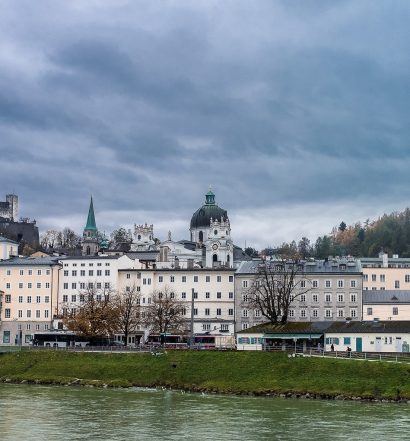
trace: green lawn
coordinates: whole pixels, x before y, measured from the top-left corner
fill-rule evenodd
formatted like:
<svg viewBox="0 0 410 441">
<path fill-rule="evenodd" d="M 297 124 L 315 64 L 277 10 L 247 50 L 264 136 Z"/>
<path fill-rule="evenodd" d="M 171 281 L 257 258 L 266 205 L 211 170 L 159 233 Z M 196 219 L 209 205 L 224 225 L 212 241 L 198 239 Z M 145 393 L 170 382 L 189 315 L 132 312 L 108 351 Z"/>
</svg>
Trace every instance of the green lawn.
<svg viewBox="0 0 410 441">
<path fill-rule="evenodd" d="M 112 354 L 108 353 L 77 353 L 54 351 L 40 351 L 30 350 L 17 353 L 0 354 L 0 380 L 20 381 L 24 380 L 63 384 L 79 379 L 82 384 L 89 384 L 119 386 L 163 386 L 199 390 L 213 390 L 221 392 L 243 393 L 247 392 L 264 393 L 307 393 L 325 395 L 343 395 L 369 397 L 410 398 L 410 365 L 406 364 L 319 358 L 289 358 L 283 353 L 247 352 L 170 351 L 162 356 L 154 356 L 149 353 Z"/>
</svg>

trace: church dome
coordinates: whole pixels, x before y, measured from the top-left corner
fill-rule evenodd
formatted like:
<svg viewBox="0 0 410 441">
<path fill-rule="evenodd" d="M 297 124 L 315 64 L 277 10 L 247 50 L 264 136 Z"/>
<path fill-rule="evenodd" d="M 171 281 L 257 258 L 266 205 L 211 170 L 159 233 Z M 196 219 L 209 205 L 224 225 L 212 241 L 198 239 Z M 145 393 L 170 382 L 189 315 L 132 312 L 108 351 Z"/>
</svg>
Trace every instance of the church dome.
<svg viewBox="0 0 410 441">
<path fill-rule="evenodd" d="M 227 219 L 228 217 L 227 211 L 221 208 L 216 205 L 215 200 L 215 195 L 210 189 L 206 195 L 206 199 L 205 204 L 194 213 L 191 219 L 190 228 L 191 230 L 197 228 L 210 227 L 211 218 L 220 220 L 222 218 Z"/>
</svg>

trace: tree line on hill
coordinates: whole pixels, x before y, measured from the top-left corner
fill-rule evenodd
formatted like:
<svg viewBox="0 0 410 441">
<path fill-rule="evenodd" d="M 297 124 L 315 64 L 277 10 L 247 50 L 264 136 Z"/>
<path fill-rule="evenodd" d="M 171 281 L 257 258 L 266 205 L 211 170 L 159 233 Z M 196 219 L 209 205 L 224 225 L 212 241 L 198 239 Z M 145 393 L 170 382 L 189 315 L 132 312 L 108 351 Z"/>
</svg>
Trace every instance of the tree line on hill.
<svg viewBox="0 0 410 441">
<path fill-rule="evenodd" d="M 381 251 L 391 254 L 397 254 L 403 257 L 410 257 L 410 209 L 406 207 L 405 211 L 385 214 L 375 221 L 366 220 L 363 224 L 359 222 L 349 225 L 342 221 L 338 227 L 334 227 L 330 233 L 319 237 L 313 244 L 306 236 L 298 241 L 284 242 L 280 246 L 267 248 L 259 252 L 253 248 L 247 247 L 244 252 L 251 257 L 266 256 L 278 256 L 303 259 L 310 258 L 323 259 L 329 256 L 343 256 L 350 255 L 356 257 L 377 257 Z"/>
</svg>

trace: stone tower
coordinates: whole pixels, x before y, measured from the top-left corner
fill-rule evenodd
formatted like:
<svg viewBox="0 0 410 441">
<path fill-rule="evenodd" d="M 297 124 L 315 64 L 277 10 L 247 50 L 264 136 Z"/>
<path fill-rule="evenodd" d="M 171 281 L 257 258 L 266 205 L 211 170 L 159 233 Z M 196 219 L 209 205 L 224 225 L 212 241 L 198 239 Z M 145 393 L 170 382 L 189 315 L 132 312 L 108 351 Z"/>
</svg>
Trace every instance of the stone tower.
<svg viewBox="0 0 410 441">
<path fill-rule="evenodd" d="M 205 244 L 206 246 L 206 267 L 209 268 L 223 267 L 230 268 L 233 266 L 233 243 L 230 234 L 231 232 L 229 219 L 222 217 L 219 220 L 211 218 L 208 236 Z"/>
<path fill-rule="evenodd" d="M 99 249 L 98 236 L 98 231 L 96 226 L 94 210 L 93 205 L 93 199 L 91 195 L 91 197 L 89 209 L 86 226 L 85 226 L 83 234 L 83 247 L 82 251 L 83 255 L 96 255 Z"/>
<path fill-rule="evenodd" d="M 132 251 L 143 250 L 148 250 L 152 249 L 155 244 L 154 235 L 153 224 L 149 225 L 148 226 L 146 222 L 145 225 L 134 225 L 134 241 L 132 245 Z"/>
</svg>

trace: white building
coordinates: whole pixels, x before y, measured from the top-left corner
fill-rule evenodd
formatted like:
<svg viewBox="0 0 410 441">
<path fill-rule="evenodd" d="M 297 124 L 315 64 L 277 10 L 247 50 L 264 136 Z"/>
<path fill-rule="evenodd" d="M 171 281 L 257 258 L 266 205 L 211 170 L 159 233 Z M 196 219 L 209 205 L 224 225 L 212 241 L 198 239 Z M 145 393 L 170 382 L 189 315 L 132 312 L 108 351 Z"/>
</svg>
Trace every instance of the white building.
<svg viewBox="0 0 410 441">
<path fill-rule="evenodd" d="M 13 256 L 18 256 L 18 243 L 14 241 L 8 239 L 2 236 L 0 236 L 0 260 L 6 260 Z"/>
</svg>

